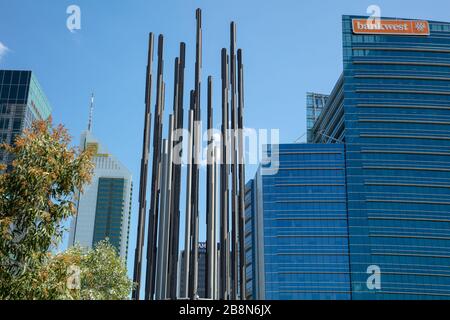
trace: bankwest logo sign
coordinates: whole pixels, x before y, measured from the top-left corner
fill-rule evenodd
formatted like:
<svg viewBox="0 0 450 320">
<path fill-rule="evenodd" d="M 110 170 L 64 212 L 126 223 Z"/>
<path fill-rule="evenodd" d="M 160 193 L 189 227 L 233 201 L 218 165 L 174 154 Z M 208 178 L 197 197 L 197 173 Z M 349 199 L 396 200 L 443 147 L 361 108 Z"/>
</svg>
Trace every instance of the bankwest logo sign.
<svg viewBox="0 0 450 320">
<path fill-rule="evenodd" d="M 363 19 L 352 19 L 353 30 L 354 34 L 378 34 L 401 35 L 421 35 L 425 36 L 430 34 L 429 24 L 428 21 L 416 20 L 379 20 L 379 23 L 375 20 Z"/>
</svg>

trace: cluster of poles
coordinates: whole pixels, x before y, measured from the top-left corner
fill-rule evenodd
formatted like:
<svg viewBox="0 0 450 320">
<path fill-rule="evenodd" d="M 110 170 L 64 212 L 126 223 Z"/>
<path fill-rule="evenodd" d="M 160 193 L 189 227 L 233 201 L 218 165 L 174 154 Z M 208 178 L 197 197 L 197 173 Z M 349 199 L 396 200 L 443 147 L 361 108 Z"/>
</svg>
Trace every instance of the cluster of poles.
<svg viewBox="0 0 450 320">
<path fill-rule="evenodd" d="M 236 50 L 236 26 L 233 21 L 230 26 L 230 52 L 223 48 L 221 52 L 221 87 L 222 103 L 221 142 L 219 148 L 211 132 L 213 128 L 213 79 L 209 75 L 207 85 L 207 121 L 208 137 L 206 187 L 206 254 L 205 284 L 199 284 L 199 213 L 201 134 L 197 125 L 201 120 L 202 27 L 202 12 L 197 8 L 196 16 L 195 86 L 190 92 L 188 116 L 188 129 L 187 150 L 183 150 L 183 136 L 178 134 L 183 127 L 186 44 L 180 43 L 179 55 L 174 62 L 173 110 L 169 117 L 167 138 L 163 138 L 163 122 L 166 85 L 164 81 L 164 36 L 159 34 L 157 48 L 157 71 L 155 77 L 152 69 L 154 57 L 154 34 L 149 35 L 145 98 L 145 118 L 139 192 L 139 208 L 137 241 L 135 254 L 133 299 L 140 299 L 146 218 L 148 170 L 150 153 L 152 86 L 156 81 L 156 100 L 153 117 L 152 166 L 146 260 L 145 285 L 145 300 L 182 299 L 199 299 L 199 285 L 204 285 L 206 299 L 245 299 L 245 187 L 244 143 L 242 134 L 244 102 L 242 50 Z M 182 184 L 182 163 L 173 160 L 185 151 L 188 160 L 186 168 L 185 191 L 186 198 L 185 207 L 184 253 L 180 262 L 180 207 Z M 181 280 L 185 285 L 179 291 Z"/>
</svg>

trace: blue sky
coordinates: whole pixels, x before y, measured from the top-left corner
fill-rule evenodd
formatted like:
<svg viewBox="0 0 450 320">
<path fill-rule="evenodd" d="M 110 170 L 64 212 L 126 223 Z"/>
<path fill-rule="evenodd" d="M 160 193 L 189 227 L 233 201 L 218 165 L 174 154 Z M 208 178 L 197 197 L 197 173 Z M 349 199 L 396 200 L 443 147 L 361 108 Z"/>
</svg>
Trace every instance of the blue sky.
<svg viewBox="0 0 450 320">
<path fill-rule="evenodd" d="M 276 1 L 232 0 L 127 0 L 0 0 L 0 68 L 34 70 L 53 107 L 54 123 L 62 123 L 68 128 L 76 143 L 81 132 L 87 126 L 89 96 L 93 90 L 96 96 L 93 133 L 132 171 L 135 184 L 128 263 L 131 276 L 134 251 L 144 105 L 145 70 L 148 32 L 164 33 L 166 42 L 165 75 L 168 90 L 166 110 L 171 109 L 173 60 L 177 54 L 180 40 L 187 43 L 186 89 L 184 101 L 188 101 L 188 90 L 194 86 L 195 8 L 203 8 L 203 88 L 202 97 L 206 97 L 206 77 L 211 74 L 215 80 L 214 105 L 218 114 L 220 105 L 220 49 L 229 46 L 229 23 L 236 20 L 238 31 L 238 46 L 243 48 L 245 69 L 245 126 L 253 128 L 279 128 L 281 142 L 292 142 L 305 133 L 305 92 L 310 91 L 329 93 L 342 70 L 341 14 L 366 14 L 366 8 L 372 4 L 380 5 L 382 16 L 415 18 L 450 21 L 450 5 L 449 0 L 407 1 L 317 1 L 281 0 Z M 71 34 L 66 27 L 66 8 L 73 3 L 81 8 L 81 30 Z M 246 177 L 252 177 L 255 168 L 250 168 Z M 221 121 L 216 116 L 215 125 Z M 205 238 L 202 230 L 200 238 Z"/>
</svg>

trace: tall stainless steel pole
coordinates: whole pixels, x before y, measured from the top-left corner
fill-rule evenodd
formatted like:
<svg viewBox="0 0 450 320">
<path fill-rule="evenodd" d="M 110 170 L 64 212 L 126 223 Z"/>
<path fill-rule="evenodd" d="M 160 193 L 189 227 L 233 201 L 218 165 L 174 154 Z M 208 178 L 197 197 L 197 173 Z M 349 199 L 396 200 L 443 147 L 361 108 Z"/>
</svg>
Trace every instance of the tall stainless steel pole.
<svg viewBox="0 0 450 320">
<path fill-rule="evenodd" d="M 168 156 L 168 140 L 163 138 L 162 143 L 161 175 L 161 186 L 160 209 L 158 241 L 158 246 L 156 270 L 156 275 L 155 298 L 157 300 L 165 299 L 165 293 L 167 269 L 166 258 L 165 259 L 166 251 L 165 249 L 166 245 L 166 236 L 167 232 L 166 225 L 168 225 L 169 211 L 167 207 L 168 185 L 168 181 L 169 177 L 168 172 L 169 165 Z"/>
<path fill-rule="evenodd" d="M 193 153 L 192 198 L 192 214 L 191 218 L 193 222 L 191 231 L 193 236 L 191 254 L 191 261 L 189 285 L 190 289 L 189 296 L 192 300 L 198 298 L 198 244 L 199 240 L 198 237 L 199 197 L 199 156 L 201 148 L 200 144 L 201 140 L 200 133 L 196 130 L 201 119 L 201 79 L 202 57 L 202 16 L 201 9 L 196 9 L 196 16 L 197 23 L 196 30 L 196 51 L 195 74 L 195 85 L 194 116 L 195 126 L 194 124 Z"/>
<path fill-rule="evenodd" d="M 217 215 L 217 180 L 217 170 L 218 156 L 220 153 L 218 146 L 214 146 L 213 163 L 213 171 L 212 175 L 213 185 L 213 199 L 212 199 L 214 211 L 214 230 L 212 243 L 214 244 L 213 253 L 213 267 L 212 265 L 213 271 L 213 295 L 212 299 L 217 300 L 219 297 L 218 279 L 219 281 L 218 259 L 217 233 L 218 216 Z"/>
<path fill-rule="evenodd" d="M 220 235 L 220 299 L 229 299 L 229 233 L 228 229 L 229 221 L 229 169 L 228 160 L 229 156 L 228 137 L 228 65 L 228 58 L 227 51 L 224 47 L 221 52 L 221 71 L 222 93 L 222 125 L 221 129 L 222 137 L 221 166 L 220 164 Z"/>
<path fill-rule="evenodd" d="M 169 273 L 169 295 L 171 299 L 177 299 L 178 277 L 178 261 L 179 251 L 180 205 L 181 183 L 181 163 L 174 163 L 172 203 L 172 216 L 171 231 Z M 185 59 L 185 43 L 180 43 L 180 53 L 178 61 L 176 63 L 177 67 L 175 71 L 176 73 L 176 91 L 174 95 L 174 99 L 176 102 L 174 100 L 174 117 L 175 127 L 179 132 L 183 127 L 183 106 Z M 178 141 L 174 141 L 174 146 L 180 144 L 180 154 L 174 154 L 174 157 L 181 159 L 183 151 L 182 145 L 184 137 L 180 136 Z"/>
<path fill-rule="evenodd" d="M 158 39 L 158 61 L 157 84 L 157 102 L 155 106 L 155 115 L 153 141 L 152 183 L 151 190 L 151 202 L 149 214 L 150 218 L 148 228 L 147 257 L 146 279 L 145 296 L 146 300 L 153 299 L 154 293 L 156 268 L 157 236 L 157 229 L 159 210 L 158 202 L 159 203 L 160 190 L 159 186 L 160 178 L 161 136 L 162 136 L 162 117 L 164 109 L 164 93 L 165 91 L 163 77 L 163 67 L 164 63 L 163 56 L 163 45 L 164 39 L 161 34 Z"/>
<path fill-rule="evenodd" d="M 232 204 L 232 234 L 231 238 L 232 244 L 231 273 L 232 284 L 231 299 L 235 300 L 237 299 L 238 285 L 238 217 L 238 204 L 237 177 L 238 179 L 237 170 L 237 146 L 236 142 L 237 116 L 236 93 L 236 55 L 235 51 L 236 45 L 236 25 L 233 21 L 230 25 L 230 74 L 231 96 L 231 154 L 232 194 L 231 198 Z"/>
<path fill-rule="evenodd" d="M 172 274 L 176 268 L 173 261 L 178 260 L 174 256 L 174 243 L 178 227 L 178 215 L 179 217 L 178 207 L 175 211 L 175 190 L 177 187 L 177 182 L 178 166 L 176 161 L 171 161 L 171 168 L 172 172 L 171 177 L 171 188 L 170 197 L 168 200 L 170 204 L 170 209 L 169 213 L 170 217 L 170 221 L 168 233 L 168 248 L 167 279 L 166 298 L 176 299 L 176 296 L 172 298 Z M 168 133 L 173 135 L 169 139 L 169 143 L 173 151 L 181 138 L 175 135 L 178 125 L 179 110 L 178 107 L 179 83 L 179 57 L 176 57 L 174 63 L 174 76 L 173 99 L 173 111 L 172 115 L 173 127 L 171 132 Z M 174 155 L 172 160 L 173 160 L 178 156 Z"/>
<path fill-rule="evenodd" d="M 157 276 L 161 278 L 159 299 L 168 299 L 168 272 L 170 234 L 171 216 L 172 171 L 173 155 L 173 145 L 171 142 L 173 138 L 174 119 L 172 114 L 169 117 L 169 123 L 168 140 L 163 140 L 166 148 L 165 153 L 163 153 L 163 171 L 161 192 L 161 212 L 159 234 L 162 241 L 159 244 L 158 249 L 159 263 L 157 266 L 158 271 Z"/>
<path fill-rule="evenodd" d="M 190 108 L 188 116 L 188 126 L 189 134 L 187 144 L 187 156 L 188 162 L 187 166 L 186 187 L 186 199 L 185 230 L 184 253 L 183 259 L 184 261 L 184 272 L 182 275 L 184 282 L 184 289 L 180 296 L 187 298 L 189 295 L 188 289 L 189 287 L 190 261 L 191 253 L 191 198 L 192 176 L 192 165 L 191 161 L 192 157 L 192 136 L 194 124 L 194 112 Z M 193 102 L 193 94 L 191 90 L 191 106 Z"/>
<path fill-rule="evenodd" d="M 214 280 L 216 276 L 214 258 L 214 253 L 216 249 L 216 242 L 215 237 L 216 231 L 215 227 L 216 223 L 215 219 L 216 214 L 214 189 L 215 191 L 214 169 L 215 165 L 214 152 L 215 145 L 212 134 L 213 124 L 212 88 L 212 77 L 208 76 L 207 117 L 208 142 L 207 151 L 207 173 L 206 196 L 207 212 L 206 216 L 207 236 L 206 275 L 205 280 L 206 298 L 214 299 Z"/>
<path fill-rule="evenodd" d="M 138 224 L 134 266 L 133 281 L 136 285 L 132 292 L 132 299 L 139 300 L 140 295 L 141 281 L 142 258 L 142 254 L 145 234 L 144 234 L 146 215 L 146 200 L 148 171 L 149 149 L 150 142 L 151 122 L 151 104 L 152 82 L 152 70 L 154 46 L 154 37 L 153 33 L 150 33 L 148 43 L 148 55 L 146 75 L 145 104 L 143 143 L 141 163 L 140 174 L 139 197 L 139 203 Z"/>
<path fill-rule="evenodd" d="M 239 260 L 240 272 L 240 296 L 241 300 L 246 300 L 246 273 L 245 238 L 245 161 L 244 138 L 243 134 L 244 126 L 244 78 L 242 56 L 242 50 L 238 48 L 237 54 L 238 68 L 238 128 L 239 136 L 238 134 L 239 156 L 239 233 L 240 256 Z"/>
</svg>

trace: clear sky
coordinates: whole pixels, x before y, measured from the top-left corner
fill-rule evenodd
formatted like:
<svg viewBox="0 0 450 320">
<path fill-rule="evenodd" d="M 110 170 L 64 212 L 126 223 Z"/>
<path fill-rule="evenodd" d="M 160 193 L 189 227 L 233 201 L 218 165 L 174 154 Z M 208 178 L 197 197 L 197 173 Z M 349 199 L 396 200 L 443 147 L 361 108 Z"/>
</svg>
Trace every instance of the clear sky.
<svg viewBox="0 0 450 320">
<path fill-rule="evenodd" d="M 67 127 L 77 143 L 81 132 L 87 125 L 89 96 L 93 90 L 96 96 L 93 132 L 131 171 L 134 179 L 133 208 L 128 263 L 131 276 L 134 251 L 144 106 L 145 71 L 148 33 L 164 34 L 166 42 L 165 64 L 167 88 L 166 111 L 171 110 L 173 60 L 177 54 L 180 40 L 187 43 L 186 89 L 184 101 L 188 102 L 188 90 L 194 86 L 195 8 L 203 8 L 203 103 L 206 95 L 206 77 L 211 74 L 215 80 L 214 105 L 218 114 L 220 106 L 220 49 L 229 46 L 229 23 L 233 20 L 237 22 L 238 46 L 244 50 L 245 78 L 245 126 L 253 128 L 280 128 L 281 142 L 292 142 L 305 133 L 305 93 L 309 91 L 329 93 L 342 70 L 341 19 L 342 14 L 366 15 L 366 8 L 373 3 L 380 6 L 382 16 L 450 21 L 450 4 L 448 0 L 409 1 L 379 0 L 362 1 L 238 0 L 29 0 L 0 0 L 0 69 L 34 70 L 53 107 L 54 123 L 62 123 Z M 81 30 L 71 33 L 66 27 L 66 8 L 73 3 L 81 8 Z M 250 168 L 246 177 L 253 176 L 254 168 Z M 202 118 L 207 117 L 204 105 Z M 216 116 L 215 125 L 221 121 Z M 200 239 L 205 239 L 202 229 Z"/>
</svg>

